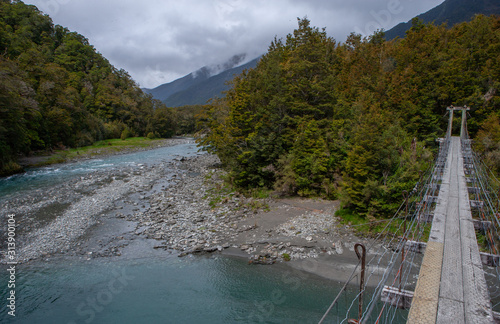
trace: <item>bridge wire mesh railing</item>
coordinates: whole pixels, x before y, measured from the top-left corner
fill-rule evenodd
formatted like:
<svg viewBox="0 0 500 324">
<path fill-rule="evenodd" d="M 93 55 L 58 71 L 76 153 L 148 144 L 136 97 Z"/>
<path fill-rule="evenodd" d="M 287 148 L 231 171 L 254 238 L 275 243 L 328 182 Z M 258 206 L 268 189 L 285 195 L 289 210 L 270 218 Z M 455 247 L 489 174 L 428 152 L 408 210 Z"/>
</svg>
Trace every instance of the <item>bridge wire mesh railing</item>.
<svg viewBox="0 0 500 324">
<path fill-rule="evenodd" d="M 353 298 L 346 311 L 344 317 L 339 323 L 361 323 L 390 323 L 405 322 L 408 313 L 392 306 L 400 304 L 403 294 L 398 294 L 391 300 L 391 304 L 379 300 L 386 285 L 403 289 L 414 290 L 421 260 L 418 250 L 407 244 L 408 241 L 423 242 L 427 241 L 434 210 L 446 162 L 449 145 L 449 137 L 440 142 L 440 151 L 432 168 L 423 176 L 392 218 L 388 219 L 385 227 L 367 249 L 371 255 L 366 267 L 368 275 L 363 290 Z M 500 311 L 500 271 L 498 266 L 500 262 L 498 255 L 500 251 L 500 199 L 500 182 L 472 149 L 471 141 L 465 128 L 462 138 L 462 149 L 464 160 L 464 166 L 471 204 L 471 211 L 474 218 L 476 231 L 481 251 L 491 255 L 492 265 L 484 267 L 493 310 Z M 358 264 L 330 307 L 322 318 L 320 324 L 327 319 L 328 314 L 360 269 Z M 360 294 L 368 301 L 360 317 L 357 304 Z"/>
<path fill-rule="evenodd" d="M 500 216 L 499 212 L 500 198 L 500 183 L 493 173 L 472 148 L 472 143 L 466 131 L 462 139 L 462 150 L 464 158 L 464 166 L 471 204 L 471 211 L 475 224 L 476 234 L 480 251 L 490 255 L 489 265 L 483 265 L 491 300 L 493 311 L 500 312 L 500 270 L 499 266 L 500 238 Z"/>
<path fill-rule="evenodd" d="M 440 151 L 432 167 L 427 172 L 423 173 L 412 191 L 408 193 L 406 198 L 397 211 L 390 219 L 384 220 L 388 223 L 367 248 L 366 277 L 364 287 L 352 300 L 344 311 L 345 317 L 337 315 L 341 323 L 352 323 L 354 318 L 362 323 L 402 323 L 406 321 L 408 310 L 399 309 L 381 301 L 381 296 L 385 286 L 390 286 L 400 290 L 414 290 L 418 276 L 422 255 L 414 245 L 410 245 L 408 241 L 423 242 L 427 240 L 430 230 L 430 221 L 432 221 L 432 212 L 435 206 L 435 198 L 438 194 L 442 175 L 448 150 L 448 140 L 440 143 Z M 349 284 L 353 284 L 360 267 L 359 262 L 347 281 L 321 319 L 320 324 L 328 320 L 328 315 L 346 291 Z M 361 293 L 363 296 L 366 304 L 360 317 L 358 311 L 358 300 Z M 392 304 L 403 304 L 402 295 L 396 295 L 392 300 Z"/>
</svg>

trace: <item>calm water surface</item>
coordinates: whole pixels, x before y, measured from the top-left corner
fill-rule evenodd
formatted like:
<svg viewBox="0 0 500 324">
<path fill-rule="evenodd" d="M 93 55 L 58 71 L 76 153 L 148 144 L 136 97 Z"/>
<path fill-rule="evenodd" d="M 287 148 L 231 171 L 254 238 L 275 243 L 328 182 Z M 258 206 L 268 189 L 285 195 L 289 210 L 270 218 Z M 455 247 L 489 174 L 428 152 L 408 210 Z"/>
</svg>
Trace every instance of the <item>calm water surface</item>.
<svg viewBox="0 0 500 324">
<path fill-rule="evenodd" d="M 245 260 L 228 257 L 207 257 L 125 260 L 111 262 L 101 259 L 75 263 L 67 261 L 26 266 L 19 266 L 16 281 L 16 318 L 11 319 L 4 305 L 0 314 L 1 322 L 24 323 L 257 323 L 317 323 L 340 288 L 333 283 L 308 274 L 290 270 L 283 266 L 249 266 Z M 1 300 L 5 301 L 7 297 L 6 291 L 2 290 Z M 8 280 L 4 272 L 1 277 L 4 283 Z"/>
</svg>

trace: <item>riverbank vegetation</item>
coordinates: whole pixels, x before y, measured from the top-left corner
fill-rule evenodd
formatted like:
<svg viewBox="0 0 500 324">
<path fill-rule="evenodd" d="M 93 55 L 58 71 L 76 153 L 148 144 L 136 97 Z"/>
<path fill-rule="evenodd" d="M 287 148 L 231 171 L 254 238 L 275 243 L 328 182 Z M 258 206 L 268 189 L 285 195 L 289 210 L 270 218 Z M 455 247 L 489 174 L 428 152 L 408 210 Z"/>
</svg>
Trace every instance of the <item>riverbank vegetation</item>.
<svg viewBox="0 0 500 324">
<path fill-rule="evenodd" d="M 383 33 L 379 31 L 366 38 L 352 33 L 343 44 L 326 35 L 326 31 L 311 26 L 307 19 L 299 19 L 298 28 L 284 39 L 275 39 L 255 69 L 247 71 L 234 79 L 225 99 L 216 100 L 206 107 L 202 120 L 207 130 L 199 136 L 199 141 L 207 151 L 217 154 L 228 171 L 231 184 L 239 188 L 270 188 L 280 193 L 304 196 L 319 196 L 341 200 L 344 207 L 363 217 L 378 217 L 392 214 L 400 203 L 402 190 L 411 190 L 419 178 L 419 174 L 431 165 L 436 148 L 436 139 L 445 135 L 447 119 L 446 108 L 451 105 L 471 107 L 468 129 L 472 137 L 477 134 L 487 139 L 495 137 L 498 122 L 500 99 L 498 92 L 500 85 L 500 18 L 477 16 L 474 20 L 450 28 L 421 23 L 417 19 L 404 39 L 385 41 Z M 496 160 L 495 154 L 491 154 L 490 163 L 499 170 L 500 159 Z M 499 146 L 484 146 L 483 154 L 497 150 Z M 455 133 L 461 122 L 456 118 Z"/>
<path fill-rule="evenodd" d="M 176 133 L 176 112 L 168 108 L 162 103 L 145 94 L 131 78 L 126 71 L 117 69 L 93 47 L 85 37 L 58 25 L 54 26 L 50 18 L 42 14 L 35 6 L 26 5 L 20 1 L 0 1 L 0 176 L 21 170 L 16 163 L 17 157 L 39 151 L 50 151 L 55 149 L 83 147 L 105 139 L 127 138 L 133 136 L 170 137 Z"/>
<path fill-rule="evenodd" d="M 46 156 L 34 157 L 25 159 L 26 163 L 25 164 L 32 167 L 36 165 L 36 167 L 77 160 L 106 156 L 124 152 L 130 152 L 147 149 L 154 148 L 165 145 L 165 139 L 151 139 L 147 137 L 131 137 L 124 140 L 120 139 L 113 139 L 98 141 L 89 146 L 60 150 L 55 151 L 53 154 Z"/>
</svg>

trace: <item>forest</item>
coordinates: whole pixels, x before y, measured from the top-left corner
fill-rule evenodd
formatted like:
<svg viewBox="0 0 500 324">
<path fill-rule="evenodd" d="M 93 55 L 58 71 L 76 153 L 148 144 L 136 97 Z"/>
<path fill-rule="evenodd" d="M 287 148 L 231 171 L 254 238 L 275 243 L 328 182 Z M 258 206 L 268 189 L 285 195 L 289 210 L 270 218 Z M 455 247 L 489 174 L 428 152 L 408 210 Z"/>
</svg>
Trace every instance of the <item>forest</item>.
<svg viewBox="0 0 500 324">
<path fill-rule="evenodd" d="M 234 78 L 224 98 L 214 99 L 207 105 L 170 108 L 143 92 L 126 71 L 116 68 L 94 48 L 84 36 L 58 25 L 36 8 L 19 1 L 0 0 L 0 177 L 22 170 L 16 161 L 20 156 L 57 149 L 86 146 L 100 140 L 133 136 L 162 137 L 198 131 L 198 142 L 204 150 L 217 154 L 227 171 L 229 184 L 240 190 L 263 189 L 286 195 L 340 199 L 344 207 L 364 216 L 377 217 L 391 214 L 400 203 L 402 190 L 411 190 L 423 172 L 431 165 L 437 149 L 436 139 L 445 136 L 448 106 L 470 106 L 468 128 L 476 150 L 493 172 L 500 175 L 500 18 L 478 15 L 471 21 L 453 26 L 425 24 L 416 19 L 404 38 L 386 41 L 382 30 L 366 38 L 353 33 L 342 43 L 327 35 L 326 30 L 313 27 L 307 18 L 298 19 L 298 27 L 284 39 L 274 39 L 256 67 Z M 457 135 L 461 118 L 455 118 Z"/>
<path fill-rule="evenodd" d="M 12 1 L 0 0 L 0 175 L 6 175 L 22 170 L 16 162 L 17 157 L 35 152 L 68 147 L 79 147 L 89 145 L 99 140 L 134 136 L 169 137 L 177 132 L 176 112 L 143 92 L 126 71 L 117 69 L 93 47 L 85 37 L 53 23 L 50 17 L 41 13 L 35 6 L 27 5 L 20 1 Z M 181 118 L 181 124 L 186 123 L 185 118 Z"/>
<path fill-rule="evenodd" d="M 500 96 L 500 18 L 478 15 L 472 21 L 453 26 L 425 24 L 416 19 L 404 38 L 386 41 L 382 30 L 364 38 L 353 33 L 343 42 L 338 42 L 321 29 L 312 26 L 307 18 L 298 19 L 298 28 L 283 39 L 275 39 L 255 69 L 249 70 L 234 79 L 225 99 L 215 100 L 205 108 L 201 121 L 205 129 L 197 138 L 207 151 L 217 154 L 229 173 L 228 180 L 235 187 L 244 189 L 265 188 L 286 195 L 340 199 L 344 207 L 364 217 L 379 217 L 393 213 L 402 200 L 402 190 L 411 190 L 423 172 L 431 165 L 437 149 L 437 139 L 446 135 L 448 105 L 469 106 L 468 130 L 475 143 L 475 148 L 493 170 L 500 172 Z M 455 118 L 454 134 L 458 136 L 459 118 Z"/>
</svg>

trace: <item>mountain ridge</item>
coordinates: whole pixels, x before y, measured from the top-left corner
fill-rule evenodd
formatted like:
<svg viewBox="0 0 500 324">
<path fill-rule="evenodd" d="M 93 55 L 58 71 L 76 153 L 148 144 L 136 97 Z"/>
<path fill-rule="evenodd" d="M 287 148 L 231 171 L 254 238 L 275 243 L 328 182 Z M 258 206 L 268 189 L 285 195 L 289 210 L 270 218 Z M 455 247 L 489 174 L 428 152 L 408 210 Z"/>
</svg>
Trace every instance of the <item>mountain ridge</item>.
<svg viewBox="0 0 500 324">
<path fill-rule="evenodd" d="M 236 75 L 241 74 L 244 69 L 255 68 L 260 57 L 250 61 L 245 64 L 237 66 L 238 62 L 242 62 L 245 58 L 244 54 L 234 56 L 227 62 L 223 64 L 212 66 L 207 66 L 169 83 L 166 83 L 152 89 L 142 89 L 147 93 L 151 94 L 156 99 L 161 101 L 170 107 L 204 104 L 211 98 L 223 96 L 223 91 L 228 90 L 227 80 L 229 81 Z M 458 23 L 471 20 L 477 14 L 496 14 L 500 15 L 500 1 L 496 0 L 445 0 L 441 4 L 426 12 L 415 17 L 426 23 L 433 22 L 436 24 L 448 23 L 449 27 Z M 408 30 L 412 27 L 412 20 L 400 23 L 384 33 L 387 40 L 398 37 L 403 38 Z M 213 71 L 223 71 L 218 74 Z"/>
<path fill-rule="evenodd" d="M 255 67 L 260 57 L 254 59 L 244 64 L 237 65 L 245 60 L 246 54 L 234 55 L 229 61 L 222 64 L 211 66 L 206 66 L 185 76 L 171 82 L 163 84 L 155 88 L 142 90 L 150 94 L 155 98 L 161 101 L 170 107 L 176 107 L 188 105 L 204 104 L 210 99 L 220 95 L 229 88 L 225 83 L 230 80 L 236 75 L 241 74 L 243 70 Z"/>
<path fill-rule="evenodd" d="M 449 27 L 461 22 L 470 21 L 475 15 L 480 14 L 490 15 L 493 14 L 500 15 L 500 1 L 496 0 L 445 0 L 444 2 L 430 10 L 415 17 L 420 19 L 425 23 L 433 22 L 438 25 L 443 23 L 447 23 Z M 398 37 L 402 38 L 405 37 L 406 31 L 412 27 L 412 19 L 407 22 L 402 22 L 385 32 L 386 39 L 390 40 Z"/>
<path fill-rule="evenodd" d="M 168 107 L 176 107 L 186 105 L 206 104 L 209 99 L 216 97 L 221 97 L 223 92 L 229 89 L 227 82 L 233 79 L 235 75 L 239 75 L 246 69 L 254 68 L 261 57 L 254 59 L 247 63 L 224 71 L 205 80 L 193 85 L 188 88 L 173 94 L 163 101 Z"/>
</svg>

